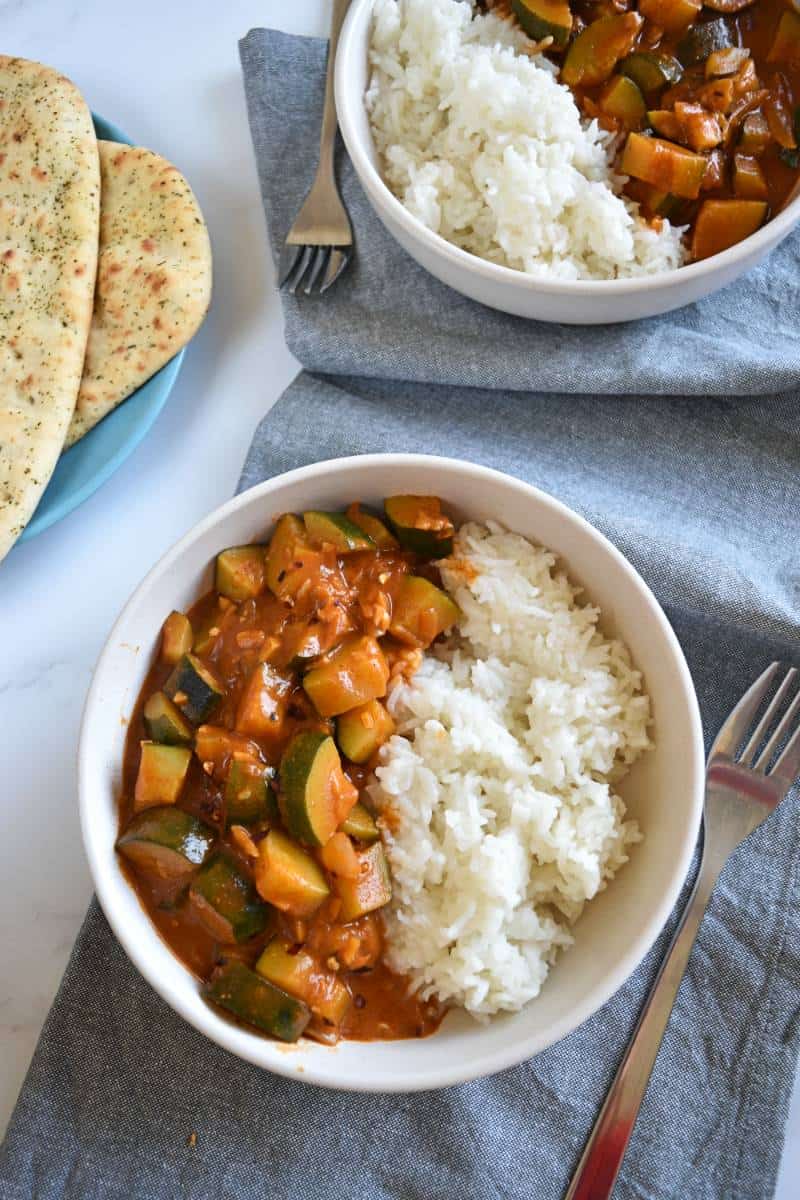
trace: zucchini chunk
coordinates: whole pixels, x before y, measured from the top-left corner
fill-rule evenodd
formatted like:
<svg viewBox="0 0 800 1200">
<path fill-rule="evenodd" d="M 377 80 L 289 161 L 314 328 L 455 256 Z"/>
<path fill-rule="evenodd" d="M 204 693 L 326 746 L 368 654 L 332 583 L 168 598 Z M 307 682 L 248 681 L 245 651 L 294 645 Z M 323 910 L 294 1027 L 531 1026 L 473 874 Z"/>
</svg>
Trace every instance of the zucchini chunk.
<svg viewBox="0 0 800 1200">
<path fill-rule="evenodd" d="M 422 577 L 404 574 L 395 598 L 389 632 L 400 641 L 418 647 L 428 647 L 439 635 L 452 627 L 458 620 L 461 614 L 457 605 L 444 591 Z"/>
<path fill-rule="evenodd" d="M 737 74 L 742 68 L 750 57 L 750 52 L 747 48 L 735 46 L 710 53 L 705 64 L 705 79 L 712 79 L 726 78 Z"/>
<path fill-rule="evenodd" d="M 240 962 L 232 961 L 217 969 L 203 989 L 204 997 L 229 1012 L 242 1021 L 286 1042 L 296 1042 L 304 1031 L 311 1018 L 311 1012 L 306 1004 L 281 990 Z"/>
<path fill-rule="evenodd" d="M 346 819 L 340 826 L 340 831 L 346 833 L 351 837 L 366 843 L 371 843 L 379 839 L 380 833 L 372 816 L 364 805 L 359 802 L 351 810 Z"/>
<path fill-rule="evenodd" d="M 266 558 L 266 580 L 268 588 L 279 598 L 285 598 L 294 594 L 305 579 L 318 570 L 321 560 L 319 552 L 311 548 L 303 522 L 293 514 L 285 514 L 278 521 L 267 549 Z"/>
<path fill-rule="evenodd" d="M 311 856 L 278 830 L 273 829 L 258 843 L 259 857 L 255 865 L 256 886 L 261 897 L 275 907 L 294 916 L 305 917 L 312 915 L 328 896 L 330 890 L 323 873 Z"/>
<path fill-rule="evenodd" d="M 196 631 L 190 650 L 197 655 L 206 656 L 211 653 L 221 634 L 224 618 L 218 603 L 209 615 L 204 617 L 199 627 Z"/>
<path fill-rule="evenodd" d="M 195 871 L 207 858 L 214 844 L 215 832 L 194 816 L 172 806 L 151 808 L 134 817 L 116 843 L 117 851 L 131 862 L 138 872 L 176 886 L 176 890 L 188 883 Z"/>
<path fill-rule="evenodd" d="M 644 21 L 637 12 L 624 12 L 597 19 L 586 26 L 570 45 L 561 70 L 560 79 L 571 87 L 579 86 L 586 87 L 603 83 L 608 79 L 619 60 L 630 54 Z"/>
<path fill-rule="evenodd" d="M 765 201 L 737 199 L 705 200 L 697 217 L 692 242 L 692 255 L 695 260 L 703 259 L 721 252 L 754 233 L 762 224 L 766 216 L 768 207 Z"/>
<path fill-rule="evenodd" d="M 553 40 L 553 48 L 562 49 L 567 45 L 572 27 L 572 15 L 567 0 L 512 0 L 512 8 L 523 30 L 534 40 L 540 40 L 550 36 Z"/>
<path fill-rule="evenodd" d="M 221 781 L 226 778 L 229 764 L 236 754 L 256 761 L 260 761 L 260 750 L 256 743 L 240 734 L 225 727 L 206 724 L 197 727 L 194 748 L 196 756 L 208 774 Z"/>
<path fill-rule="evenodd" d="M 772 140 L 772 135 L 763 113 L 748 113 L 741 125 L 741 132 L 739 136 L 739 150 L 744 154 L 756 157 L 762 155 Z"/>
<path fill-rule="evenodd" d="M 241 601 L 257 597 L 264 591 L 266 584 L 265 548 L 259 544 L 228 548 L 216 556 L 215 587 L 217 592 L 234 601 Z"/>
<path fill-rule="evenodd" d="M 620 74 L 634 82 L 644 96 L 679 82 L 683 74 L 681 63 L 671 55 L 654 52 L 638 51 L 627 56 L 620 64 Z"/>
<path fill-rule="evenodd" d="M 357 790 L 343 774 L 339 754 L 332 737 L 319 731 L 304 730 L 294 736 L 285 751 L 280 764 L 280 807 L 287 829 L 292 836 L 302 843 L 311 846 L 324 846 L 344 819 L 357 800 Z"/>
<path fill-rule="evenodd" d="M 377 548 L 382 550 L 389 549 L 397 549 L 399 545 L 398 541 L 389 531 L 383 522 L 376 516 L 370 512 L 363 510 L 358 503 L 353 503 L 348 507 L 346 515 L 359 529 L 370 537 Z"/>
<path fill-rule="evenodd" d="M 136 813 L 152 807 L 176 804 L 182 790 L 191 758 L 191 751 L 184 747 L 164 745 L 144 740 L 141 744 L 141 755 L 135 787 L 133 808 Z"/>
<path fill-rule="evenodd" d="M 307 535 L 311 542 L 316 545 L 330 544 L 340 553 L 346 553 L 372 549 L 376 547 L 371 537 L 343 513 L 333 513 L 311 510 L 303 513 L 303 519 Z"/>
<path fill-rule="evenodd" d="M 735 153 L 733 164 L 733 188 L 736 196 L 745 199 L 764 200 L 768 198 L 768 186 L 762 169 L 756 157 L 752 157 L 739 153 Z"/>
<path fill-rule="evenodd" d="M 263 739 L 275 739 L 282 735 L 286 718 L 288 701 L 292 685 L 268 663 L 262 662 L 255 665 L 242 693 L 236 713 L 236 728 L 243 733 Z"/>
<path fill-rule="evenodd" d="M 736 39 L 729 23 L 723 16 L 709 21 L 691 26 L 678 44 L 676 52 L 677 57 L 684 67 L 689 67 L 705 61 L 713 52 L 736 46 Z"/>
<path fill-rule="evenodd" d="M 193 633 L 190 621 L 186 615 L 174 610 L 167 618 L 162 628 L 161 659 L 171 665 L 177 664 L 183 656 L 192 649 Z"/>
<path fill-rule="evenodd" d="M 639 10 L 643 16 L 668 33 L 674 34 L 682 32 L 697 18 L 702 9 L 704 0 L 639 0 Z M 715 6 L 707 0 L 707 7 Z M 753 0 L 744 0 L 744 3 L 749 3 Z"/>
<path fill-rule="evenodd" d="M 225 787 L 226 823 L 251 826 L 274 821 L 278 814 L 277 804 L 270 780 L 275 770 L 256 761 L 234 758 L 231 763 Z"/>
<path fill-rule="evenodd" d="M 340 831 L 335 833 L 319 851 L 319 859 L 322 865 L 329 874 L 349 879 L 357 879 L 360 874 L 360 863 L 352 839 L 345 833 Z"/>
<path fill-rule="evenodd" d="M 616 75 L 606 84 L 601 93 L 598 102 L 603 112 L 620 122 L 624 128 L 637 129 L 641 127 L 646 111 L 644 99 L 638 85 L 626 75 Z"/>
<path fill-rule="evenodd" d="M 628 136 L 622 158 L 621 169 L 623 173 L 645 181 L 662 191 L 688 199 L 696 199 L 707 167 L 708 159 L 669 141 L 632 132 Z"/>
<path fill-rule="evenodd" d="M 195 725 L 205 722 L 217 708 L 225 694 L 225 689 L 209 669 L 193 654 L 186 654 L 176 666 L 164 685 L 164 692 L 180 709 L 185 716 Z"/>
<path fill-rule="evenodd" d="M 377 750 L 395 732 L 395 723 L 383 704 L 376 700 L 371 700 L 339 716 L 336 722 L 336 737 L 342 753 L 352 762 L 359 764 L 367 762 Z"/>
<path fill-rule="evenodd" d="M 356 880 L 336 878 L 336 890 L 341 902 L 338 918 L 341 923 L 346 924 L 382 907 L 389 903 L 392 894 L 389 870 L 382 844 L 377 841 L 368 848 L 357 852 L 361 867 L 360 877 Z"/>
<path fill-rule="evenodd" d="M 311 956 L 302 949 L 293 952 L 290 944 L 275 937 L 266 947 L 255 964 L 256 972 L 275 986 L 307 1003 L 313 1013 L 333 1025 L 339 1026 L 352 1002 L 348 989 L 334 973 L 322 970 Z"/>
<path fill-rule="evenodd" d="M 148 736 L 153 742 L 176 746 L 190 746 L 194 738 L 194 730 L 171 700 L 162 691 L 151 694 L 144 707 L 143 716 Z"/>
<path fill-rule="evenodd" d="M 269 909 L 260 898 L 252 883 L 239 869 L 233 857 L 224 851 L 212 857 L 197 873 L 190 888 L 190 897 L 198 914 L 213 936 L 223 942 L 241 942 L 263 931 L 269 919 Z"/>
<path fill-rule="evenodd" d="M 389 675 L 389 667 L 376 639 L 369 636 L 352 636 L 347 638 L 327 661 L 309 671 L 303 679 L 303 687 L 321 717 L 334 717 L 369 700 L 385 696 Z"/>
<path fill-rule="evenodd" d="M 441 510 L 441 502 L 438 497 L 407 495 L 400 495 L 387 498 L 384 502 L 385 514 L 401 545 L 422 557 L 438 559 L 452 554 L 454 528 L 452 522 Z"/>
</svg>

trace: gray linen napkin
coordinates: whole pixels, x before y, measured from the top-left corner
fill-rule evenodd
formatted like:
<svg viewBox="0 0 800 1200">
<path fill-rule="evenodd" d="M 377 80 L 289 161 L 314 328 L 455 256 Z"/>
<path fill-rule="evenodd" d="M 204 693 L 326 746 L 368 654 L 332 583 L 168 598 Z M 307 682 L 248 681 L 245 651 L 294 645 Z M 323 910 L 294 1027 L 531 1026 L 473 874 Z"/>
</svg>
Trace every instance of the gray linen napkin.
<svg viewBox="0 0 800 1200">
<path fill-rule="evenodd" d="M 441 383 L 553 392 L 680 394 L 764 394 L 795 387 L 800 371 L 800 328 L 796 319 L 800 232 L 790 237 L 759 267 L 714 296 L 672 314 L 632 324 L 586 328 L 530 322 L 493 311 L 458 295 L 420 269 L 386 232 L 368 204 L 345 153 L 340 154 L 338 175 L 357 238 L 357 257 L 343 282 L 319 301 L 285 299 L 286 341 L 299 360 L 310 370 Z M 261 29 L 252 31 L 241 44 L 246 93 L 264 203 L 269 215 L 273 248 L 278 252 L 315 170 L 327 43 Z"/>
<path fill-rule="evenodd" d="M 290 1200 L 460 1197 L 481 1200 L 557 1200 L 564 1190 L 674 925 L 674 916 L 646 961 L 604 1008 L 569 1037 L 529 1062 L 485 1081 L 414 1096 L 359 1096 L 314 1089 L 268 1075 L 216 1048 L 173 1014 L 132 968 L 94 903 L 48 1019 L 0 1154 L 1 1200 L 112 1200 L 276 1196 Z M 631 558 L 665 604 L 694 674 L 709 739 L 750 681 L 774 658 L 797 658 L 800 610 L 796 545 L 800 415 L 795 396 L 707 400 L 531 395 L 375 379 L 393 368 L 428 383 L 435 375 L 531 387 L 519 333 L 508 333 L 509 358 L 491 357 L 497 331 L 521 327 L 474 307 L 470 328 L 485 361 L 441 321 L 426 277 L 418 275 L 419 306 L 395 313 L 394 338 L 386 350 L 384 318 L 373 318 L 384 284 L 353 273 L 322 306 L 286 310 L 291 345 L 309 362 L 340 372 L 326 377 L 303 373 L 259 426 L 239 488 L 319 458 L 384 450 L 415 450 L 467 458 L 505 469 L 555 494 L 601 526 Z M 772 1196 L 800 1035 L 800 921 L 797 872 L 800 833 L 796 795 L 756 831 L 726 866 L 690 963 L 618 1185 L 616 1200 L 761 1200 Z M 251 34 L 242 47 L 256 152 L 299 144 L 314 126 L 322 60 L 318 46 L 272 34 L 279 56 L 263 71 L 264 34 Z M 651 354 L 668 336 L 652 321 L 647 343 L 627 347 L 636 387 L 653 386 Z M 572 331 L 548 328 L 559 367 L 547 386 L 581 368 Z M 277 246 L 295 201 L 283 200 L 267 198 Z M 766 388 L 768 373 L 756 356 L 738 380 Z M 793 368 L 784 362 L 775 378 L 787 384 Z M 611 387 L 612 359 L 605 358 L 604 377 Z"/>
<path fill-rule="evenodd" d="M 570 1036 L 517 1069 L 460 1087 L 412 1096 L 359 1096 L 320 1090 L 268 1075 L 207 1042 L 172 1012 L 136 973 L 93 904 L 43 1034 L 0 1155 L 0 1196 L 5 1200 L 175 1200 L 273 1196 L 294 1200 L 341 1196 L 354 1200 L 559 1200 L 664 951 L 674 918 L 643 965 L 605 1007 Z M 593 519 L 625 549 L 663 599 L 688 657 L 709 738 L 750 681 L 774 658 L 795 658 L 800 621 L 793 497 L 800 450 L 800 420 L 791 400 L 717 401 L 704 407 L 677 400 L 534 397 L 302 374 L 262 422 L 245 465 L 241 487 L 320 458 L 388 449 L 452 454 L 503 468 L 549 490 Z M 616 1200 L 767 1200 L 773 1192 L 800 1033 L 800 916 L 797 869 L 800 858 L 800 806 L 794 796 L 729 861 L 701 931 L 615 1193 Z"/>
</svg>

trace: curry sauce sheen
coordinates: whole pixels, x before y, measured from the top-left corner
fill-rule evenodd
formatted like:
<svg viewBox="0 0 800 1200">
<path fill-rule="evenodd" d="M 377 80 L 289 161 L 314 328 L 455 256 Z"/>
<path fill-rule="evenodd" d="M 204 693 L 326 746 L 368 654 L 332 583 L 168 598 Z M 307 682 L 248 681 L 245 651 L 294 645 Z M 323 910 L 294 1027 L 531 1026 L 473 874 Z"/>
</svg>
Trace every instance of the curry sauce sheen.
<svg viewBox="0 0 800 1200">
<path fill-rule="evenodd" d="M 278 524 L 281 561 L 272 545 L 235 548 L 217 559 L 217 586 L 184 614 L 172 614 L 165 624 L 161 649 L 142 688 L 128 729 L 119 810 L 120 860 L 126 876 L 163 940 L 206 988 L 206 996 L 228 1016 L 290 1041 L 301 1031 L 323 1041 L 422 1037 L 438 1028 L 444 1009 L 434 1000 L 423 1001 L 385 962 L 381 908 L 391 893 L 379 833 L 370 813 L 366 786 L 380 744 L 394 727 L 382 702 L 395 681 L 414 673 L 424 650 L 458 611 L 439 586 L 438 570 L 428 557 L 401 545 L 383 522 L 367 526 L 384 544 L 331 545 L 316 514 L 306 514 L 306 524 L 294 516 Z M 411 510 L 408 539 L 433 537 L 445 552 L 451 524 L 424 497 Z M 266 807 L 232 819 L 231 810 L 256 795 Z M 310 745 L 310 766 L 298 785 L 295 759 Z M 175 822 L 195 830 L 176 849 Z M 346 738 L 342 716 L 363 715 Z M 348 760 L 342 745 L 363 762 Z"/>
</svg>

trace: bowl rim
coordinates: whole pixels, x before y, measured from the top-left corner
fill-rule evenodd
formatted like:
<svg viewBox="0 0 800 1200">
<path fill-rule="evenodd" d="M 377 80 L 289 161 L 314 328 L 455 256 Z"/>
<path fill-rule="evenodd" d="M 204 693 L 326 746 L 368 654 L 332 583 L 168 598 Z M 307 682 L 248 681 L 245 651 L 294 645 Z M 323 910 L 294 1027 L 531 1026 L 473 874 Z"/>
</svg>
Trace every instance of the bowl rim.
<svg viewBox="0 0 800 1200">
<path fill-rule="evenodd" d="M 699 833 L 704 801 L 705 757 L 702 724 L 696 692 L 680 643 L 656 597 L 630 561 L 604 534 L 569 506 L 531 484 L 493 468 L 443 456 L 401 453 L 381 453 L 333 458 L 286 471 L 244 491 L 207 515 L 166 551 L 135 588 L 110 631 L 97 662 L 82 714 L 77 767 L 81 835 L 98 901 L 118 941 L 138 971 L 174 1011 L 212 1041 L 253 1064 L 299 1082 L 353 1092 L 412 1092 L 446 1087 L 493 1074 L 527 1060 L 575 1030 L 601 1008 L 631 976 L 655 942 L 673 910 L 688 874 Z M 604 981 L 560 1019 L 550 1024 L 544 1036 L 540 1030 L 468 1060 L 459 1059 L 447 1067 L 421 1068 L 410 1083 L 387 1071 L 366 1081 L 320 1071 L 313 1061 L 304 1062 L 301 1074 L 283 1046 L 222 1020 L 207 1006 L 192 1012 L 181 994 L 166 984 L 152 965 L 148 952 L 152 939 L 162 940 L 155 926 L 149 925 L 149 935 L 139 940 L 131 935 L 117 908 L 114 893 L 122 873 L 112 847 L 111 856 L 94 832 L 90 781 L 96 774 L 92 727 L 95 709 L 102 704 L 103 679 L 120 640 L 119 632 L 158 577 L 169 571 L 195 541 L 233 514 L 296 482 L 310 483 L 341 472 L 390 466 L 410 469 L 433 466 L 474 479 L 481 478 L 499 482 L 517 492 L 524 503 L 533 500 L 577 527 L 610 556 L 642 599 L 670 649 L 681 682 L 681 700 L 690 734 L 686 749 L 692 760 L 693 807 L 672 872 L 670 885 Z M 198 986 L 186 967 L 187 986 Z"/>
<path fill-rule="evenodd" d="M 359 137 L 353 117 L 354 108 L 363 106 L 363 97 L 354 96 L 352 80 L 357 77 L 351 66 L 354 55 L 362 53 L 363 43 L 355 37 L 356 27 L 366 11 L 371 10 L 377 0 L 353 0 L 340 35 L 335 67 L 335 91 L 338 120 L 344 142 L 359 179 L 379 209 L 384 208 L 409 236 L 455 267 L 482 276 L 488 281 L 522 292 L 580 296 L 632 295 L 655 290 L 669 291 L 728 268 L 734 269 L 741 260 L 764 253 L 788 234 L 800 218 L 800 193 L 757 231 L 733 246 L 706 259 L 658 274 L 607 280 L 554 280 L 535 277 L 513 268 L 484 259 L 455 245 L 426 226 L 405 207 L 384 181 Z"/>
</svg>

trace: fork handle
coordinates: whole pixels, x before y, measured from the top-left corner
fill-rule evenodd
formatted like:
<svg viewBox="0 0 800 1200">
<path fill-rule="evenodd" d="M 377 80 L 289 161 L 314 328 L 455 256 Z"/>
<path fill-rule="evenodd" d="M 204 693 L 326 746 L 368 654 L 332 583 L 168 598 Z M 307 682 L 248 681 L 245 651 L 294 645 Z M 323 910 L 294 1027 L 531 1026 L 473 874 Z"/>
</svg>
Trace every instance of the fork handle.
<svg viewBox="0 0 800 1200">
<path fill-rule="evenodd" d="M 694 887 L 657 977 L 651 988 L 633 1035 L 629 1043 L 575 1172 L 564 1200 L 607 1200 L 611 1195 L 657 1056 L 692 948 L 720 868 L 712 855 L 704 853 Z"/>
<path fill-rule="evenodd" d="M 320 154 L 319 169 L 333 171 L 333 155 L 338 125 L 335 102 L 334 89 L 335 64 L 339 38 L 344 21 L 350 6 L 351 0 L 333 0 L 333 6 L 327 66 L 324 109 L 320 141 Z"/>
</svg>

